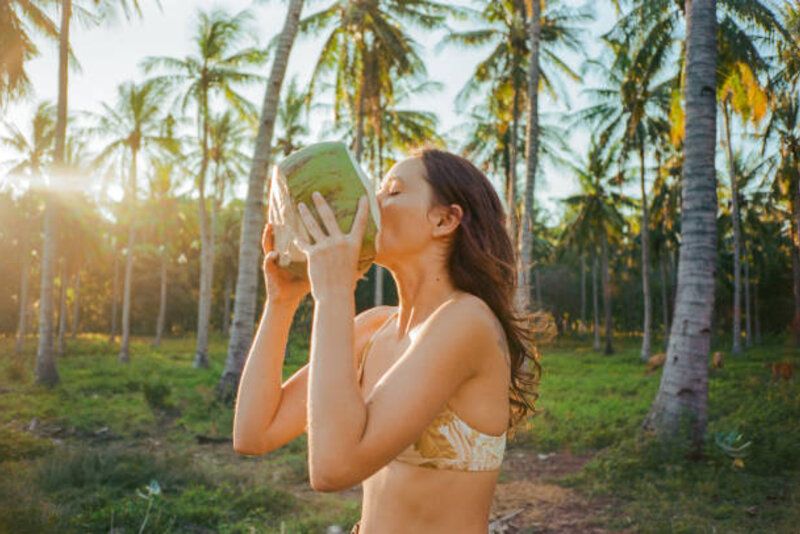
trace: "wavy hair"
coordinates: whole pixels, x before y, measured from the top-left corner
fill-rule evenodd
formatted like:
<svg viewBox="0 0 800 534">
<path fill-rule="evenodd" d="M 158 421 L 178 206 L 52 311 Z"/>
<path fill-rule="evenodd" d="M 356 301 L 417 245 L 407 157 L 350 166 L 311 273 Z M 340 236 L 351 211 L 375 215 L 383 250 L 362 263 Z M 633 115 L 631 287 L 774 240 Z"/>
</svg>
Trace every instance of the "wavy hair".
<svg viewBox="0 0 800 534">
<path fill-rule="evenodd" d="M 535 403 L 539 396 L 538 387 L 542 371 L 536 342 L 548 329 L 545 315 L 515 309 L 514 302 L 518 273 L 518 259 L 506 228 L 506 215 L 498 195 L 486 175 L 468 160 L 456 154 L 427 146 L 413 150 L 411 155 L 422 158 L 427 180 L 434 192 L 431 208 L 440 205 L 458 204 L 463 209 L 463 216 L 451 243 L 447 268 L 455 286 L 484 300 L 497 316 L 507 337 L 511 364 L 511 384 L 509 388 L 510 409 L 509 416 L 509 437 L 514 435 L 519 424 L 531 416 L 538 414 Z"/>
</svg>

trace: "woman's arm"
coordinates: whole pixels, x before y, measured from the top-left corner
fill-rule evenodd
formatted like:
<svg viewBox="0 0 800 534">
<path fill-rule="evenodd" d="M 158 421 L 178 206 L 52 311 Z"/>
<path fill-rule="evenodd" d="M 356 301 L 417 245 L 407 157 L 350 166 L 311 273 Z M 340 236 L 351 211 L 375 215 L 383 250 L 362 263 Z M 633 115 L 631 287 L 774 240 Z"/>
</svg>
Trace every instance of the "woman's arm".
<svg viewBox="0 0 800 534">
<path fill-rule="evenodd" d="M 233 447 L 236 452 L 243 454 L 261 454 L 264 449 L 264 438 L 280 404 L 282 392 L 282 371 L 289 332 L 293 317 L 300 303 L 300 299 L 272 299 L 268 298 L 254 340 L 247 357 L 240 380 L 238 389 L 233 426 Z"/>
</svg>

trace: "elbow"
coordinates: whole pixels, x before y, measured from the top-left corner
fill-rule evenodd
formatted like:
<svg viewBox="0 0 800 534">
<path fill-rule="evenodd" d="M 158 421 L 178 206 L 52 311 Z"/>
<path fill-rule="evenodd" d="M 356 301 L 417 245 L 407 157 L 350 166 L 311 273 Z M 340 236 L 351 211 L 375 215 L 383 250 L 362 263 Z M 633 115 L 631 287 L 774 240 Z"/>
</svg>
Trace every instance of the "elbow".
<svg viewBox="0 0 800 534">
<path fill-rule="evenodd" d="M 314 491 L 328 493 L 342 491 L 356 484 L 349 482 L 349 478 L 337 474 L 328 469 L 322 469 L 312 465 L 309 470 L 310 485 Z"/>
<path fill-rule="evenodd" d="M 262 443 L 257 443 L 252 440 L 243 439 L 242 437 L 237 437 L 234 433 L 233 442 L 233 450 L 239 454 L 251 456 L 260 456 L 270 451 Z"/>
</svg>

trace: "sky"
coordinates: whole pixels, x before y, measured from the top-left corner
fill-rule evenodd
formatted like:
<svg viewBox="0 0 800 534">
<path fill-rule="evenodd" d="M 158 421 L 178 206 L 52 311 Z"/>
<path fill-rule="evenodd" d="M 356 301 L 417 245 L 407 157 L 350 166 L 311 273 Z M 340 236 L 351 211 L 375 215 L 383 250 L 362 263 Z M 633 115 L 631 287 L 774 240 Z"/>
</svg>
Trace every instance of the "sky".
<svg viewBox="0 0 800 534">
<path fill-rule="evenodd" d="M 161 10 L 154 0 L 141 0 L 144 17 L 128 21 L 123 17 L 109 25 L 88 28 L 74 23 L 71 33 L 72 46 L 80 64 L 80 70 L 69 72 L 69 111 L 99 111 L 102 101 L 113 105 L 117 87 L 121 82 L 146 78 L 139 67 L 140 60 L 148 56 L 183 56 L 191 53 L 191 40 L 197 21 L 197 10 L 221 7 L 232 13 L 248 7 L 253 10 L 259 43 L 264 45 L 282 29 L 287 2 L 275 1 L 228 0 L 224 2 L 205 0 L 161 0 Z M 439 116 L 440 133 L 448 134 L 463 121 L 454 105 L 455 96 L 472 74 L 476 65 L 491 49 L 435 48 L 446 32 L 446 27 L 436 32 L 409 31 L 419 44 L 430 79 L 444 83 L 443 91 L 428 95 L 415 95 L 409 102 L 409 107 L 434 112 Z M 27 132 L 35 104 L 42 99 L 57 101 L 57 44 L 39 40 L 41 55 L 28 63 L 27 68 L 34 91 L 28 100 L 12 104 L 0 118 Z M 568 170 L 545 165 L 537 189 L 537 201 L 552 210 L 558 206 L 558 199 L 575 192 L 578 183 Z M 306 85 L 322 44 L 323 37 L 300 36 L 292 50 L 285 86 L 292 77 L 297 77 L 300 88 Z M 607 4 L 594 2 L 597 20 L 586 27 L 584 38 L 586 56 L 595 57 L 600 51 L 598 36 L 613 25 L 613 14 Z M 564 87 L 573 110 L 587 104 L 580 88 L 586 85 L 565 80 Z M 588 131 L 569 131 L 567 144 L 580 154 L 587 145 Z M 546 95 L 540 99 L 541 113 L 564 110 L 565 101 L 552 102 Z M 259 86 L 242 92 L 260 109 L 264 88 Z M 302 17 L 328 6 L 331 2 L 318 0 L 306 3 Z M 327 140 L 317 117 L 312 119 L 312 135 L 310 141 Z M 564 52 L 564 59 L 574 70 L 578 70 L 583 60 L 580 55 Z M 13 156 L 6 148 L 0 146 L 0 164 Z M 569 5 L 582 6 L 583 0 L 563 0 Z M 461 30 L 470 28 L 463 23 L 453 22 L 453 27 Z M 237 196 L 244 197 L 245 187 L 237 187 Z M 269 64 L 262 73 L 268 76 Z M 457 144 L 448 148 L 458 150 Z"/>
</svg>

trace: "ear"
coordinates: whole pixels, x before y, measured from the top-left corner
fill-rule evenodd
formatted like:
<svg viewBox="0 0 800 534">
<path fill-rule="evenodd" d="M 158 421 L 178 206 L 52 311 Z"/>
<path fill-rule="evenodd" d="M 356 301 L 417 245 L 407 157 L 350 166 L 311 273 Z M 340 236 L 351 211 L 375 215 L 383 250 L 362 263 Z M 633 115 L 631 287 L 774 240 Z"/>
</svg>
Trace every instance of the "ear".
<svg viewBox="0 0 800 534">
<path fill-rule="evenodd" d="M 435 213 L 433 233 L 434 237 L 445 237 L 455 232 L 459 225 L 463 217 L 463 209 L 457 204 L 452 204 L 448 207 L 438 205 L 435 209 Z"/>
</svg>

